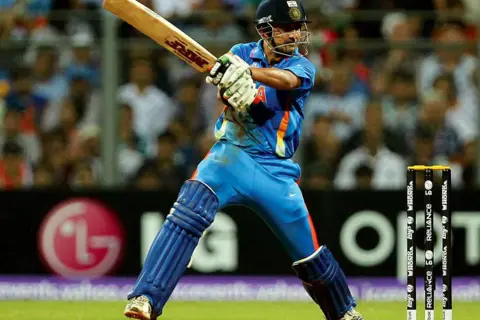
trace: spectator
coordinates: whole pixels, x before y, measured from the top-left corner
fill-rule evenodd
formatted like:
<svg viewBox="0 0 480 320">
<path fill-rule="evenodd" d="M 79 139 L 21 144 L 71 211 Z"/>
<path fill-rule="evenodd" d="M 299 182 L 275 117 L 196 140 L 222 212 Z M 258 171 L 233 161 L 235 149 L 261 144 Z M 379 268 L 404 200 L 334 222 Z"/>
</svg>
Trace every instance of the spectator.
<svg viewBox="0 0 480 320">
<path fill-rule="evenodd" d="M 101 150 L 100 145 L 100 134 L 101 132 L 99 127 L 95 125 L 90 125 L 80 129 L 75 144 L 77 146 L 78 152 L 76 153 L 76 157 L 74 161 L 85 161 L 89 162 L 97 181 L 102 177 L 103 170 L 100 155 Z"/>
<path fill-rule="evenodd" d="M 387 149 L 404 156 L 408 154 L 408 146 L 407 141 L 410 137 L 408 133 L 412 134 L 413 129 L 409 131 L 395 130 L 391 128 L 384 122 L 386 117 L 385 116 L 384 109 L 378 101 L 372 99 L 366 108 L 370 110 L 370 114 L 365 114 L 365 116 L 373 117 L 372 114 L 375 115 L 379 114 L 382 115 L 382 120 L 373 122 L 380 127 L 382 132 L 383 141 Z M 365 132 L 369 129 L 365 126 L 354 132 L 350 138 L 344 142 L 338 156 L 342 158 L 346 154 L 363 145 Z M 412 119 L 415 125 L 417 119 Z"/>
<path fill-rule="evenodd" d="M 84 79 L 88 81 L 91 88 L 99 87 L 101 81 L 100 76 L 99 63 L 96 58 L 93 51 L 94 39 L 90 33 L 80 32 L 72 36 L 71 40 L 72 42 L 72 49 L 71 56 L 65 69 L 65 74 L 68 80 L 78 77 L 78 75 L 83 75 Z"/>
<path fill-rule="evenodd" d="M 44 46 L 38 48 L 35 59 L 33 69 L 33 92 L 45 98 L 49 103 L 54 104 L 60 102 L 68 93 L 68 83 L 66 78 L 59 72 L 58 57 L 58 52 L 53 46 Z"/>
<path fill-rule="evenodd" d="M 370 105 L 365 112 L 365 124 L 363 136 L 363 143 L 361 146 L 347 154 L 340 162 L 338 171 L 335 177 L 334 184 L 335 188 L 342 189 L 351 189 L 356 188 L 357 183 L 356 178 L 356 170 L 361 165 L 367 165 L 373 168 L 372 188 L 376 190 L 383 189 L 399 189 L 404 188 L 406 182 L 405 177 L 405 160 L 399 155 L 389 150 L 385 145 L 383 133 L 382 116 L 382 110 L 380 106 L 376 105 Z"/>
<path fill-rule="evenodd" d="M 186 18 L 192 13 L 195 8 L 202 1 L 198 0 L 177 1 L 165 0 L 152 0 L 152 4 L 153 10 L 170 21 L 174 21 L 182 18 Z"/>
<path fill-rule="evenodd" d="M 364 94 L 356 93 L 350 93 L 349 90 L 354 80 L 353 71 L 347 63 L 337 62 L 332 69 L 332 77 L 328 84 L 326 93 L 313 93 L 307 102 L 305 108 L 305 130 L 307 134 L 310 134 L 313 119 L 315 114 L 321 114 L 327 116 L 333 122 L 335 135 L 343 141 L 349 138 L 354 131 L 362 126 L 364 109 L 368 98 Z"/>
<path fill-rule="evenodd" d="M 31 168 L 25 159 L 20 145 L 13 141 L 6 141 L 3 145 L 2 152 L 2 156 L 0 160 L 0 188 L 5 189 L 22 189 L 31 186 L 33 182 Z"/>
<path fill-rule="evenodd" d="M 80 161 L 75 164 L 73 168 L 71 181 L 70 185 L 75 189 L 88 189 L 97 187 L 98 176 L 96 178 L 92 164 L 88 161 Z"/>
<path fill-rule="evenodd" d="M 452 186 L 457 188 L 463 185 L 462 177 L 463 169 L 461 165 L 452 162 L 444 155 L 439 154 L 435 152 L 435 147 L 436 133 L 434 129 L 424 124 L 419 124 L 415 131 L 415 135 L 413 139 L 414 143 L 414 147 L 410 156 L 409 157 L 408 165 L 422 164 L 429 165 L 446 165 L 451 167 L 454 174 L 452 174 Z M 417 184 L 418 188 L 423 188 L 423 177 L 419 177 Z"/>
<path fill-rule="evenodd" d="M 414 130 L 419 107 L 418 104 L 417 94 L 414 74 L 402 69 L 400 69 L 391 74 L 389 83 L 386 94 L 382 97 L 381 101 L 383 112 L 383 121 L 385 128 L 396 134 L 405 138 L 410 131 Z"/>
<path fill-rule="evenodd" d="M 237 24 L 232 23 L 234 16 L 229 12 L 225 10 L 225 3 L 221 0 L 203 0 L 200 5 L 201 20 L 201 24 L 186 28 L 186 32 L 195 40 L 201 42 L 208 42 L 213 44 L 207 47 L 215 54 L 220 54 L 228 50 L 233 44 L 245 42 L 244 34 Z"/>
<path fill-rule="evenodd" d="M 338 159 L 340 144 L 338 139 L 335 135 L 330 118 L 324 115 L 317 115 L 314 120 L 311 135 L 305 142 L 303 161 L 303 165 L 307 167 L 314 165 L 316 163 L 320 163 L 329 168 L 334 172 L 338 164 L 339 157 Z"/>
<path fill-rule="evenodd" d="M 472 24 L 473 25 L 478 25 L 480 21 L 480 4 L 478 1 L 474 0 L 463 0 L 464 9 L 463 12 L 464 12 L 466 21 Z"/>
<path fill-rule="evenodd" d="M 172 100 L 163 92 L 156 87 L 152 85 L 153 77 L 154 77 L 151 65 L 149 61 L 142 59 L 132 62 L 130 77 L 130 82 L 120 87 L 118 94 L 118 100 L 121 105 L 127 105 L 133 110 L 133 130 L 146 145 L 146 154 L 149 156 L 156 154 L 156 137 L 166 131 L 178 109 Z"/>
<path fill-rule="evenodd" d="M 42 125 L 43 130 L 48 131 L 59 125 L 61 110 L 65 102 L 66 101 L 70 101 L 74 107 L 79 118 L 77 124 L 79 128 L 89 125 L 99 125 L 100 120 L 101 102 L 101 97 L 99 91 L 94 89 L 94 88 L 88 81 L 86 75 L 82 74 L 71 75 L 73 76 L 69 83 L 69 94 L 63 99 L 55 103 L 50 104 L 45 112 Z"/>
<path fill-rule="evenodd" d="M 461 140 L 467 143 L 477 140 L 479 106 L 477 97 L 472 95 L 464 95 L 463 97 L 459 97 L 457 88 L 455 83 L 454 76 L 450 73 L 438 75 L 433 84 L 434 88 L 445 95 L 447 100 L 447 110 L 446 119 L 449 124 L 454 127 Z"/>
<path fill-rule="evenodd" d="M 359 18 L 354 20 L 354 24 L 359 31 L 360 32 L 359 37 L 362 39 L 377 39 L 381 37 L 381 21 L 378 19 L 363 19 Z M 369 11 L 373 10 L 376 11 L 392 11 L 394 8 L 393 1 L 389 0 L 388 1 L 382 0 L 355 0 L 354 12 L 358 12 L 361 14 L 363 10 Z M 334 0 L 330 0 L 328 1 L 334 2 Z"/>
<path fill-rule="evenodd" d="M 444 23 L 438 27 L 434 39 L 439 46 L 435 53 L 425 58 L 421 66 L 419 73 L 419 92 L 425 92 L 432 87 L 436 77 L 441 74 L 447 72 L 452 73 L 454 76 L 459 98 L 464 98 L 473 95 L 477 95 L 477 90 L 474 79 L 477 70 L 479 66 L 477 58 L 470 56 L 467 52 L 467 39 L 465 33 L 465 25 L 457 21 L 453 21 Z"/>
<path fill-rule="evenodd" d="M 305 177 L 301 181 L 302 187 L 308 188 L 314 190 L 329 190 L 332 186 L 333 177 L 333 172 L 331 168 L 319 162 L 317 162 L 305 167 Z"/>
<path fill-rule="evenodd" d="M 305 107 L 304 140 L 297 155 L 304 168 L 302 186 L 319 190 L 335 187 L 368 189 L 397 188 L 403 178 L 382 170 L 382 163 L 391 161 L 394 168 L 405 158 L 412 164 L 448 164 L 454 169 L 454 187 L 472 187 L 475 178 L 479 115 L 479 95 L 473 76 L 478 68 L 475 43 L 478 35 L 476 0 L 350 0 L 334 1 L 328 0 L 319 4 L 314 1 L 304 2 L 310 8 L 312 43 L 309 56 L 317 68 L 315 87 Z M 3 45 L 0 56 L 0 149 L 11 142 L 19 146 L 26 166 L 34 165 L 33 186 L 97 186 L 103 171 L 100 160 L 100 122 L 102 115 L 101 67 L 95 41 L 100 38 L 101 0 L 57 1 L 45 0 L 20 1 L 6 0 L 0 3 L 0 39 Z M 215 141 L 213 127 L 224 108 L 223 102 L 217 99 L 217 88 L 208 84 L 186 64 L 126 23 L 120 21 L 119 33 L 133 43 L 120 53 L 120 82 L 125 84 L 118 89 L 117 98 L 121 108 L 117 160 L 122 182 L 147 190 L 175 187 L 190 176 Z M 257 33 L 251 21 L 258 0 L 192 0 L 171 3 L 165 0 L 138 0 L 166 17 L 216 54 L 224 54 L 234 42 L 250 41 Z M 344 14 L 365 9 L 388 10 L 383 18 L 363 22 Z M 421 56 L 423 46 L 415 43 L 423 37 L 431 39 L 440 46 L 426 57 Z M 51 9 L 71 10 L 64 20 L 50 19 Z M 426 24 L 412 11 L 433 10 Z M 385 51 L 361 42 L 366 38 L 386 45 Z M 11 68 L 23 59 L 28 67 Z M 435 19 L 438 25 L 432 35 L 431 30 Z"/>
<path fill-rule="evenodd" d="M 371 167 L 367 164 L 360 164 L 355 171 L 355 179 L 356 183 L 355 184 L 357 189 L 362 190 L 368 190 L 372 189 L 373 173 L 374 171 L 372 167 Z"/>
<path fill-rule="evenodd" d="M 25 154 L 26 160 L 33 164 L 35 164 L 39 159 L 41 155 L 41 149 L 40 142 L 37 135 L 33 134 L 23 133 L 21 130 L 21 123 L 22 115 L 21 111 L 14 109 L 7 109 L 4 115 L 3 133 L 0 137 L 0 146 L 4 145 L 5 141 L 14 141 L 21 147 Z"/>
<path fill-rule="evenodd" d="M 69 161 L 75 160 L 78 156 L 78 146 L 76 142 L 78 138 L 79 122 L 79 115 L 71 99 L 67 98 L 62 100 L 62 105 L 60 111 L 60 120 L 58 125 L 56 128 L 65 136 L 67 140 L 68 154 Z"/>
<path fill-rule="evenodd" d="M 345 26 L 341 35 L 341 39 L 344 43 L 337 52 L 336 56 L 336 60 L 347 65 L 349 69 L 353 70 L 352 80 L 350 84 L 349 91 L 351 93 L 356 93 L 365 95 L 369 95 L 369 89 L 370 71 L 366 64 L 364 63 L 365 53 L 361 46 L 361 43 L 359 37 L 358 32 L 354 26 Z"/>
<path fill-rule="evenodd" d="M 14 0 L 4 1 L 7 3 L 1 3 L 0 8 L 0 40 L 9 40 L 13 36 L 15 32 L 16 22 L 16 16 L 14 8 Z M 22 30 L 24 31 L 23 34 L 27 30 Z"/>
<path fill-rule="evenodd" d="M 386 15 L 383 20 L 382 29 L 382 34 L 388 45 L 388 51 L 375 59 L 372 68 L 372 87 L 373 95 L 378 96 L 387 93 L 395 72 L 399 71 L 404 73 L 415 74 L 421 62 L 421 56 L 415 50 L 415 48 L 409 48 L 405 46 L 416 40 L 413 31 L 412 26 L 407 15 L 402 13 L 395 12 Z"/>
<path fill-rule="evenodd" d="M 312 45 L 308 54 L 308 58 L 313 64 L 317 70 L 315 82 L 323 81 L 322 68 L 331 66 L 335 59 L 335 52 L 336 48 L 335 44 L 338 40 L 340 36 L 338 30 L 336 30 L 334 25 L 330 21 L 328 17 L 320 12 L 312 11 L 309 17 L 312 22 L 308 29 L 311 33 L 311 41 Z"/>
<path fill-rule="evenodd" d="M 476 168 L 476 164 L 478 137 L 478 114 L 479 110 L 478 99 L 476 96 L 470 96 L 464 95 L 463 99 L 457 96 L 458 91 L 455 84 L 454 78 L 452 74 L 445 74 L 438 76 L 434 83 L 434 88 L 445 94 L 447 99 L 447 106 L 446 121 L 456 132 L 462 146 L 462 150 L 456 157 L 451 159 L 463 167 L 465 185 L 471 187 L 475 184 L 474 179 Z"/>
<path fill-rule="evenodd" d="M 191 132 L 185 125 L 186 124 L 178 120 L 173 122 L 169 129 L 175 137 L 177 153 L 177 160 L 179 165 L 185 168 L 187 175 L 190 175 L 195 169 L 198 163 L 198 154 L 199 148 L 201 151 L 201 144 L 204 143 L 204 132 L 206 132 L 209 139 L 206 141 L 210 141 L 214 138 L 211 130 L 207 130 L 202 132 L 197 132 L 193 134 Z M 206 153 L 201 155 L 200 159 L 204 157 Z M 214 144 L 212 143 L 210 146 Z"/>
<path fill-rule="evenodd" d="M 12 69 L 11 76 L 11 89 L 5 98 L 8 108 L 13 108 L 22 112 L 21 127 L 21 132 L 25 134 L 37 134 L 39 131 L 39 127 L 48 102 L 45 98 L 33 91 L 33 87 L 32 78 L 28 69 L 23 67 Z"/>
<path fill-rule="evenodd" d="M 361 1 L 357 0 L 338 0 L 340 1 L 332 0 L 321 1 L 320 4 L 321 10 L 326 14 L 332 15 L 333 14 L 341 14 L 345 12 L 346 11 L 352 11 L 357 8 L 357 7 Z"/>
<path fill-rule="evenodd" d="M 162 186 L 162 182 L 161 180 L 155 164 L 151 162 L 145 162 L 139 170 L 136 175 L 134 182 L 134 186 L 140 190 L 146 191 L 153 190 L 159 190 Z"/>
<path fill-rule="evenodd" d="M 187 168 L 185 168 L 184 163 L 179 156 L 177 146 L 177 142 L 174 135 L 171 131 L 168 131 L 158 137 L 157 141 L 158 145 L 157 150 L 157 155 L 152 159 L 156 165 L 162 182 L 162 186 L 167 189 L 175 190 L 179 188 L 184 181 L 188 176 Z"/>
<path fill-rule="evenodd" d="M 461 155 L 462 149 L 462 142 L 453 126 L 446 120 L 446 116 L 448 108 L 447 99 L 446 95 L 439 91 L 433 90 L 429 90 L 423 95 L 422 104 L 417 122 L 417 125 L 421 125 L 428 126 L 435 134 L 435 146 L 434 155 L 444 157 L 450 160 Z M 413 138 L 408 140 L 413 142 Z"/>
<path fill-rule="evenodd" d="M 48 0 L 15 1 L 9 0 L 3 0 L 0 4 L 0 39 L 11 39 L 22 40 L 27 39 L 31 31 L 38 27 L 44 26 L 47 17 L 50 12 L 52 1 Z"/>
<path fill-rule="evenodd" d="M 181 82 L 181 87 L 177 91 L 175 98 L 176 104 L 178 107 L 177 117 L 178 121 L 182 122 L 184 128 L 190 136 L 194 136 L 202 132 L 206 129 L 206 120 L 202 111 L 198 106 L 199 96 L 199 88 L 200 84 L 198 78 L 188 78 Z"/>
<path fill-rule="evenodd" d="M 55 185 L 55 174 L 53 168 L 47 163 L 41 163 L 34 167 L 34 179 L 33 184 L 35 188 L 41 188 L 39 189 L 54 187 Z"/>
<path fill-rule="evenodd" d="M 100 2 L 94 3 L 95 0 L 71 0 L 64 4 L 61 3 L 65 1 L 55 1 L 56 9 L 70 10 L 67 16 L 59 22 L 62 30 L 66 35 L 72 36 L 80 32 L 86 32 L 93 35 L 98 33 L 101 26 L 100 22 L 101 16 L 98 8 L 101 4 Z"/>
<path fill-rule="evenodd" d="M 133 130 L 133 114 L 132 109 L 128 106 L 123 106 L 122 110 L 122 115 L 120 116 L 121 122 L 119 126 L 120 132 L 120 144 L 118 150 L 119 171 L 120 171 L 123 183 L 126 183 L 132 179 L 137 171 L 144 162 L 144 158 L 141 150 L 145 150 L 140 144 L 141 142 L 138 136 Z"/>
<path fill-rule="evenodd" d="M 174 96 L 175 90 L 172 79 L 172 75 L 173 71 L 169 63 L 171 59 L 178 59 L 171 54 L 168 50 L 162 48 L 158 48 L 154 51 L 152 53 L 154 64 L 153 63 L 154 73 L 156 76 L 154 83 L 154 85 L 164 92 L 170 97 Z"/>
<path fill-rule="evenodd" d="M 42 143 L 43 157 L 40 161 L 46 163 L 52 167 L 55 175 L 55 180 L 58 185 L 63 185 L 67 184 L 68 180 L 68 176 L 70 168 L 70 164 L 68 150 L 67 146 L 68 146 L 67 138 L 62 130 L 56 129 L 46 133 L 42 137 Z"/>
<path fill-rule="evenodd" d="M 438 0 L 424 0 L 420 1 L 416 0 L 392 0 L 393 5 L 396 10 L 402 10 L 406 11 L 409 15 L 410 23 L 415 25 L 415 28 L 419 30 L 415 32 L 423 38 L 427 38 L 428 39 L 431 35 L 435 24 L 436 14 L 435 10 Z M 426 16 L 421 14 L 423 13 L 421 12 L 430 13 L 430 14 Z"/>
<path fill-rule="evenodd" d="M 205 119 L 206 127 L 209 128 L 214 128 L 217 121 L 225 106 L 221 100 L 217 98 L 218 89 L 210 84 L 204 82 L 200 88 L 198 107 L 202 115 L 202 118 Z"/>
</svg>

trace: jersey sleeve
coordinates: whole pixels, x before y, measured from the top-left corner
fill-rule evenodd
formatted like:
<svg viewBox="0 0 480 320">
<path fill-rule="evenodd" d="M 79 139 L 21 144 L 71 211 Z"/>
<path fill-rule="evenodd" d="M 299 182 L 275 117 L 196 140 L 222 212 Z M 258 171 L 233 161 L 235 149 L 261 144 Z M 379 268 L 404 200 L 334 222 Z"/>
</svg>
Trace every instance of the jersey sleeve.
<svg viewBox="0 0 480 320">
<path fill-rule="evenodd" d="M 246 45 L 244 44 L 237 44 L 233 46 L 229 51 L 230 52 L 233 54 L 238 56 L 244 60 L 247 58 L 246 55 L 247 50 L 246 49 Z"/>
<path fill-rule="evenodd" d="M 294 74 L 301 79 L 301 85 L 298 89 L 305 89 L 309 90 L 313 87 L 315 78 L 315 68 L 311 62 L 305 59 L 295 61 L 290 65 L 283 69 L 290 71 Z"/>
</svg>

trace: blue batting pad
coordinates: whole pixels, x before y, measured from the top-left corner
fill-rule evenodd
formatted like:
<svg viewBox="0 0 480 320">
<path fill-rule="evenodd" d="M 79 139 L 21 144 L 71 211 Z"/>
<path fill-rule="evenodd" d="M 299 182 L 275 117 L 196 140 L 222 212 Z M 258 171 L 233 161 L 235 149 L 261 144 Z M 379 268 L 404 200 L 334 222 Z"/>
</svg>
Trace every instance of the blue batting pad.
<svg viewBox="0 0 480 320">
<path fill-rule="evenodd" d="M 187 266 L 203 232 L 210 226 L 214 219 L 218 206 L 218 199 L 211 189 L 201 182 L 194 180 L 187 180 L 181 188 L 178 198 L 168 216 L 164 225 L 157 235 L 147 255 L 143 269 L 128 299 L 141 295 L 147 295 L 151 300 L 157 317 L 161 314 L 164 306 L 170 297 L 174 289 Z"/>
<path fill-rule="evenodd" d="M 352 295 L 348 287 L 347 280 L 343 271 L 329 250 L 326 246 L 323 246 L 309 257 L 294 263 L 292 267 L 299 278 L 303 281 L 305 289 L 311 297 L 320 307 L 328 320 L 336 320 L 340 318 L 347 312 L 356 306 L 356 300 Z"/>
</svg>

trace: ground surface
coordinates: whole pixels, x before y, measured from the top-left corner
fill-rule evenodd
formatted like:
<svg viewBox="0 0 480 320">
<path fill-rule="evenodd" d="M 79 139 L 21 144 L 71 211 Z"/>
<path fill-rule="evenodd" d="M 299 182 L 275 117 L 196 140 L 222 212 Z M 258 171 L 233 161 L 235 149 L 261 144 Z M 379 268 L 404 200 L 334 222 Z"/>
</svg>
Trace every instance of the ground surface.
<svg viewBox="0 0 480 320">
<path fill-rule="evenodd" d="M 175 302 L 171 301 L 165 309 L 164 316 L 158 319 L 173 320 L 268 320 L 297 319 L 306 320 L 323 319 L 315 305 L 308 303 L 276 302 L 272 303 L 266 302 Z M 0 301 L 1 320 L 21 320 L 25 319 L 32 320 L 102 320 L 125 319 L 122 314 L 124 303 L 112 302 L 35 302 L 29 301 L 19 302 Z M 369 302 L 360 304 L 358 310 L 362 312 L 366 320 L 406 320 L 405 303 L 394 303 L 390 302 L 378 303 Z M 453 320 L 474 320 L 480 318 L 480 303 L 463 303 L 459 302 L 454 305 Z M 423 310 L 419 309 L 418 320 L 424 320 Z M 438 308 L 435 319 L 441 319 L 441 310 Z"/>
</svg>

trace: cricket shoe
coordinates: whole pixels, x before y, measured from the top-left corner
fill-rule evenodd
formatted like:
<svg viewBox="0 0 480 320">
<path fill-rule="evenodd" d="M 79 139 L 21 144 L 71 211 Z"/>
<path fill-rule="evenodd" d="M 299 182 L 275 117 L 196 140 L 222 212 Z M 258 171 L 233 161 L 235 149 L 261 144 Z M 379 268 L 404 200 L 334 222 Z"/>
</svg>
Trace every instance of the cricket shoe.
<svg viewBox="0 0 480 320">
<path fill-rule="evenodd" d="M 353 309 L 349 311 L 341 318 L 338 320 L 364 320 L 364 319 L 361 314 L 354 309 Z"/>
<path fill-rule="evenodd" d="M 144 296 L 139 296 L 129 300 L 129 302 L 125 308 L 124 314 L 127 318 L 143 320 L 154 320 L 157 318 L 154 313 L 152 306 L 148 297 Z"/>
</svg>

